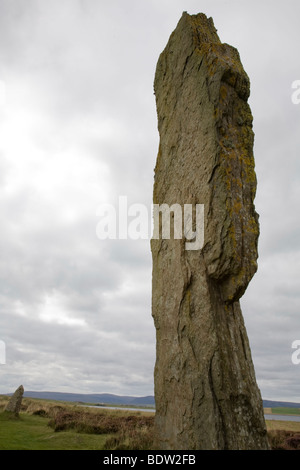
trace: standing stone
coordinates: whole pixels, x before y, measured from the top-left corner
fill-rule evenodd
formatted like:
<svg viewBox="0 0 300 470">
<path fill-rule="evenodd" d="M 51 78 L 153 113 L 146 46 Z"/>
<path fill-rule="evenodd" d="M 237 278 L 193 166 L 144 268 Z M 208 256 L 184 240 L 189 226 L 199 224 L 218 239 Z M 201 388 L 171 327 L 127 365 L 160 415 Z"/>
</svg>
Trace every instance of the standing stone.
<svg viewBox="0 0 300 470">
<path fill-rule="evenodd" d="M 9 402 L 6 407 L 5 411 L 15 413 L 13 414 L 18 415 L 20 411 L 22 402 L 23 395 L 24 393 L 24 389 L 22 385 L 20 385 L 16 390 L 12 396 Z"/>
<path fill-rule="evenodd" d="M 156 163 L 153 200 L 154 204 L 204 204 L 204 244 L 202 250 L 186 250 L 185 239 L 151 239 L 153 265 L 152 294 L 152 312 L 156 329 L 156 343 L 155 388 L 157 445 L 159 449 L 193 450 L 202 449 L 268 449 L 268 444 L 261 395 L 257 386 L 250 348 L 239 302 L 257 268 L 257 243 L 259 232 L 258 218 L 253 203 L 256 190 L 256 177 L 254 169 L 252 115 L 247 102 L 250 86 L 236 49 L 220 42 L 212 19 L 200 14 L 191 16 L 184 12 L 158 61 L 154 86 L 156 98 L 160 144 Z"/>
</svg>

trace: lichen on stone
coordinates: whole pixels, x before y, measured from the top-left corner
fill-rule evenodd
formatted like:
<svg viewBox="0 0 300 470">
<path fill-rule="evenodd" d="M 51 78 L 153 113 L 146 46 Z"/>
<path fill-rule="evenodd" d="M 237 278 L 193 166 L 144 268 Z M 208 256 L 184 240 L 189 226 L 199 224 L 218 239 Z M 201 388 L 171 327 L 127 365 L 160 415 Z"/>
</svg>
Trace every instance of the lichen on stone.
<svg viewBox="0 0 300 470">
<path fill-rule="evenodd" d="M 256 382 L 249 343 L 239 302 L 257 268 L 259 226 L 254 204 L 256 180 L 253 146 L 252 114 L 247 101 L 250 91 L 250 81 L 241 63 L 238 51 L 227 44 L 221 44 L 212 20 L 203 14 L 191 15 L 184 13 L 158 60 L 154 83 L 160 141 L 155 171 L 153 198 L 154 204 L 204 204 L 204 247 L 198 251 L 186 251 L 184 240 L 151 240 L 153 266 L 152 283 L 152 313 L 156 330 L 156 362 L 154 376 L 155 384 L 157 448 L 183 450 L 210 449 L 268 449 L 261 397 Z"/>
</svg>

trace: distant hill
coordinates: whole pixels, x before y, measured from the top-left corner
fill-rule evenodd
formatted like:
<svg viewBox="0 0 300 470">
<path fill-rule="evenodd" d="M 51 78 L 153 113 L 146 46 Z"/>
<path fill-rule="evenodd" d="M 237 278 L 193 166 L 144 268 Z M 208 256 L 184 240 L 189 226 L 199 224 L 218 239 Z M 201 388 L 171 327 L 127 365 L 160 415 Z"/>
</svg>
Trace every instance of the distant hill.
<svg viewBox="0 0 300 470">
<path fill-rule="evenodd" d="M 36 391 L 25 391 L 24 395 L 25 397 L 38 398 L 62 401 L 87 403 L 96 404 L 126 405 L 141 406 L 155 406 L 154 396 L 135 397 L 133 396 L 121 396 L 107 393 L 95 394 L 63 393 L 65 392 Z M 300 408 L 300 403 L 268 400 L 263 400 L 263 404 L 264 408 L 288 407 L 293 408 Z M 11 393 L 6 395 L 12 395 Z"/>
<path fill-rule="evenodd" d="M 267 400 L 263 400 L 263 404 L 264 408 L 270 408 L 283 407 L 296 408 L 300 408 L 300 403 L 289 402 L 275 401 Z"/>
<path fill-rule="evenodd" d="M 152 396 L 139 397 L 127 396 L 120 396 L 112 394 L 90 394 L 68 393 L 61 392 L 39 391 L 25 391 L 24 397 L 38 398 L 62 401 L 79 402 L 97 404 L 129 405 L 150 406 L 154 406 L 155 404 L 154 397 Z"/>
</svg>

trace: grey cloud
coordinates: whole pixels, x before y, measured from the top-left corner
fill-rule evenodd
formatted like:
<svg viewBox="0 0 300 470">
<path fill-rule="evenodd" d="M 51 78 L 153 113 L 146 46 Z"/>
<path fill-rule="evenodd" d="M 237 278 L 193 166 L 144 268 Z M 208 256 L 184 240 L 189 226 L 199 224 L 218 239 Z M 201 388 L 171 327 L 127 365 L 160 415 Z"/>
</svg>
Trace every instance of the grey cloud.
<svg viewBox="0 0 300 470">
<path fill-rule="evenodd" d="M 195 0 L 166 2 L 155 0 L 146 3 L 135 0 L 110 2 L 69 0 L 45 2 L 14 0 L 2 0 L 0 8 L 0 79 L 7 81 L 8 103 L 17 114 L 21 110 L 33 120 L 26 132 L 36 154 L 33 160 L 21 152 L 19 161 L 29 162 L 18 177 L 14 162 L 2 149 L 0 156 L 0 212 L 4 223 L 1 229 L 0 290 L 0 338 L 7 343 L 7 365 L 1 367 L 1 392 L 12 390 L 23 380 L 25 389 L 49 389 L 75 391 L 139 394 L 152 393 L 155 346 L 155 333 L 151 315 L 151 258 L 149 241 L 117 240 L 100 241 L 96 235 L 97 218 L 96 211 L 103 198 L 102 184 L 107 184 L 107 201 L 117 205 L 118 195 L 128 195 L 128 203 L 151 204 L 153 177 L 158 141 L 153 83 L 156 62 L 184 9 L 193 14 L 201 10 L 213 18 L 222 40 L 237 47 L 251 82 L 250 103 L 254 117 L 256 172 L 258 179 L 256 206 L 260 214 L 259 269 L 242 301 L 257 377 L 264 399 L 294 399 L 297 395 L 297 367 L 290 362 L 290 342 L 299 336 L 299 245 L 298 199 L 299 195 L 299 107 L 291 103 L 291 82 L 299 78 L 297 61 L 299 1 L 275 2 L 204 1 L 201 5 Z M 43 317 L 46 299 L 58 299 L 52 319 Z M 83 324 L 59 324 L 59 307 L 64 315 Z M 5 114 L 0 115 L 1 124 L 5 122 Z"/>
</svg>

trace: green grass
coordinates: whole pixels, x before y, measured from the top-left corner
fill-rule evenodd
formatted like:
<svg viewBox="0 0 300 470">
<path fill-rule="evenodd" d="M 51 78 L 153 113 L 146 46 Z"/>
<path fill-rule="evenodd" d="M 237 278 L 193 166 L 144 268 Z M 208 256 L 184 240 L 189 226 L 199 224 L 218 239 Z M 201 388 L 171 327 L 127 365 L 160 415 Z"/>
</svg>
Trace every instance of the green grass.
<svg viewBox="0 0 300 470">
<path fill-rule="evenodd" d="M 147 412 L 90 408 L 69 403 L 36 399 L 24 398 L 22 402 L 22 407 L 18 418 L 4 411 L 10 397 L 0 396 L 0 450 L 115 450 L 119 449 L 134 450 L 141 450 L 149 448 L 152 444 L 153 422 L 153 413 Z"/>
<path fill-rule="evenodd" d="M 4 412 L 0 412 L 0 450 L 102 450 L 108 435 L 97 435 L 80 433 L 69 431 L 54 432 L 52 428 L 48 426 L 48 419 L 40 416 L 32 415 L 21 413 L 18 419 L 12 417 Z"/>
<path fill-rule="evenodd" d="M 0 450 L 148 450 L 155 450 L 154 445 L 153 423 L 154 413 L 146 412 L 89 408 L 63 402 L 24 398 L 22 404 L 22 409 L 18 419 L 11 414 L 3 411 L 8 401 L 8 397 L 0 396 Z M 273 449 L 300 450 L 300 422 L 268 420 L 266 422 L 270 444 Z M 274 408 L 273 413 L 282 413 L 299 414 L 299 410 L 294 408 Z"/>
<path fill-rule="evenodd" d="M 276 408 L 272 408 L 272 414 L 293 415 L 300 415 L 300 408 L 281 407 L 274 407 Z"/>
</svg>

